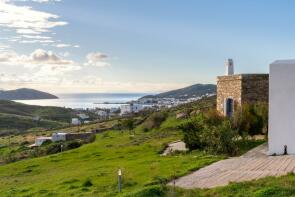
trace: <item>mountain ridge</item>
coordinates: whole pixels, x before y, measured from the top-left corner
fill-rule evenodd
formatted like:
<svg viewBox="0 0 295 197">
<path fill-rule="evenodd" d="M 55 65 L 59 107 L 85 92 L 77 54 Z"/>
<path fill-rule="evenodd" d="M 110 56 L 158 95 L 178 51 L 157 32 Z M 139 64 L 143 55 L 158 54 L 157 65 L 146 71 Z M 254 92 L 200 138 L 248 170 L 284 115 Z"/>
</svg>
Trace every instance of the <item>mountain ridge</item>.
<svg viewBox="0 0 295 197">
<path fill-rule="evenodd" d="M 43 99 L 57 99 L 58 97 L 52 94 L 45 92 L 33 89 L 25 88 L 19 88 L 21 89 L 9 90 L 0 90 L 0 100 L 26 100 Z"/>
<path fill-rule="evenodd" d="M 141 98 L 141 99 L 146 98 L 175 98 L 179 99 L 184 98 L 199 97 L 208 94 L 216 94 L 216 85 L 214 84 L 196 84 L 182 88 L 161 93 L 153 95 L 148 95 Z"/>
</svg>

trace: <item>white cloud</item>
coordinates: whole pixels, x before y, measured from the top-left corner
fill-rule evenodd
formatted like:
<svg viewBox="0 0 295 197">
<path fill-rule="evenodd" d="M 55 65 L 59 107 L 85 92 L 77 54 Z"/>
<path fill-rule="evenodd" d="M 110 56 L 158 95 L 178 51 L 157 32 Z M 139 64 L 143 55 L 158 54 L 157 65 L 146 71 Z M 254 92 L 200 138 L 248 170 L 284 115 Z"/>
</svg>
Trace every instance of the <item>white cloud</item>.
<svg viewBox="0 0 295 197">
<path fill-rule="evenodd" d="M 38 49 L 31 53 L 30 57 L 30 61 L 33 62 L 37 63 L 54 64 L 58 64 L 56 65 L 63 64 L 73 64 L 73 61 L 63 59 L 58 56 L 51 51 L 47 51 L 40 49 Z"/>
<path fill-rule="evenodd" d="M 60 2 L 62 0 L 32 0 L 31 1 L 41 3 L 56 2 Z M 23 1 L 29 1 L 31 0 L 22 0 Z"/>
<path fill-rule="evenodd" d="M 55 2 L 59 2 L 62 0 L 3 0 L 1 1 L 8 2 L 27 2 L 32 1 L 30 2 L 44 3 Z"/>
<path fill-rule="evenodd" d="M 0 64 L 4 65 L 17 66 L 23 66 L 24 68 L 31 69 L 35 76 L 41 77 L 46 76 L 55 76 L 62 75 L 69 72 L 79 70 L 81 69 L 81 66 L 80 66 L 76 63 L 74 61 L 65 59 L 57 55 L 51 51 L 46 51 L 42 49 L 37 49 L 29 55 L 20 55 L 12 51 L 0 53 Z"/>
<path fill-rule="evenodd" d="M 60 26 L 64 26 L 68 23 L 63 21 L 58 21 L 59 16 L 46 12 L 35 10 L 31 8 L 32 7 L 15 5 L 10 1 L 4 0 L 0 0 L 0 26 L 6 28 L 10 28 L 15 29 L 16 33 L 21 34 L 39 35 L 45 32 L 49 32 L 51 28 Z M 45 1 L 43 0 L 35 0 L 38 1 Z"/>
<path fill-rule="evenodd" d="M 105 61 L 107 60 L 108 56 L 104 54 L 99 52 L 94 52 L 96 53 L 91 53 L 87 54 L 86 59 L 87 60 L 84 64 L 85 66 L 89 66 L 106 67 L 111 65 Z"/>
<path fill-rule="evenodd" d="M 63 48 L 70 47 L 73 45 L 67 44 L 58 44 L 54 45 L 51 46 L 54 46 L 58 48 Z"/>
<path fill-rule="evenodd" d="M 1 44 L 0 42 L 0 52 L 3 51 L 5 51 L 11 48 L 9 45 Z"/>
<path fill-rule="evenodd" d="M 32 39 L 47 40 L 52 39 L 52 37 L 47 36 L 33 35 L 23 35 L 21 36 L 28 39 Z"/>
</svg>

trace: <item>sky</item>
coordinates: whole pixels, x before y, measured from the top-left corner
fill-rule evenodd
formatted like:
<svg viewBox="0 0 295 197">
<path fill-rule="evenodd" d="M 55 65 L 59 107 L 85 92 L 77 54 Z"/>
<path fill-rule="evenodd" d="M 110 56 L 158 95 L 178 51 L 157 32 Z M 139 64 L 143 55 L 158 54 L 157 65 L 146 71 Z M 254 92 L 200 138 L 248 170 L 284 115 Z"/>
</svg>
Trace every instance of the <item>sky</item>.
<svg viewBox="0 0 295 197">
<path fill-rule="evenodd" d="M 217 0 L 116 0 L 0 0 L 0 89 L 32 88 L 55 93 L 104 92 L 136 92 L 145 93 L 160 92 L 199 83 L 216 83 L 216 76 L 223 75 L 225 70 L 224 63 L 227 58 L 233 58 L 236 73 L 267 73 L 269 64 L 277 59 L 295 59 L 295 42 L 294 9 L 295 1 L 289 0 L 280 1 L 274 0 L 225 0 L 221 1 Z"/>
</svg>

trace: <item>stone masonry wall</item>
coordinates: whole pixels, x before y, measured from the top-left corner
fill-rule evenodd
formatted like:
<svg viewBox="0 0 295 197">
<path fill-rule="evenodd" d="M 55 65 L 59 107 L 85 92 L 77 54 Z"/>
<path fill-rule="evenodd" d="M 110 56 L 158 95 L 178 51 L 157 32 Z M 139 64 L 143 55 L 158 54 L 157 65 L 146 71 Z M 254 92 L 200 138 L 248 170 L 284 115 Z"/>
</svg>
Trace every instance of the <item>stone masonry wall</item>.
<svg viewBox="0 0 295 197">
<path fill-rule="evenodd" d="M 267 74 L 250 74 L 248 75 L 242 75 L 242 103 L 247 103 L 264 102 L 268 103 L 269 93 L 269 75 Z"/>
<path fill-rule="evenodd" d="M 237 106 L 241 105 L 241 101 L 242 83 L 242 79 L 241 75 L 233 75 L 229 76 L 219 76 L 217 79 L 217 110 L 221 113 L 223 114 L 224 112 L 224 103 L 226 98 L 232 98 L 234 101 L 234 108 Z"/>
<path fill-rule="evenodd" d="M 268 92 L 269 84 L 269 74 L 238 74 L 240 75 L 221 76 L 217 77 L 217 109 L 220 113 L 224 114 L 224 103 L 226 98 L 232 98 L 234 101 L 234 108 L 238 107 L 245 103 L 266 102 L 268 103 L 269 91 Z"/>
</svg>

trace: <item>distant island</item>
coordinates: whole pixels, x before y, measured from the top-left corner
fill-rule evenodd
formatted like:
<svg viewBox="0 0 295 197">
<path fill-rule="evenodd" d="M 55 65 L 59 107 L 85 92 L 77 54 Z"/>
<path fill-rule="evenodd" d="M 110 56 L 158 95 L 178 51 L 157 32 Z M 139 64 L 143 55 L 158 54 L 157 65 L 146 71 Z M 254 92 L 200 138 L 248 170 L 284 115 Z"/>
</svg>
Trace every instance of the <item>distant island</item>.
<svg viewBox="0 0 295 197">
<path fill-rule="evenodd" d="M 200 97 L 206 95 L 216 94 L 216 85 L 212 84 L 197 84 L 183 88 L 162 93 L 154 95 L 148 95 L 141 98 L 142 99 L 152 98 L 154 99 L 167 98 L 184 99 L 196 97 Z"/>
<path fill-rule="evenodd" d="M 50 99 L 57 99 L 58 97 L 54 95 L 44 92 L 37 90 L 25 88 L 20 88 L 22 89 L 10 90 L 0 90 L 0 100 L 25 100 Z"/>
</svg>

